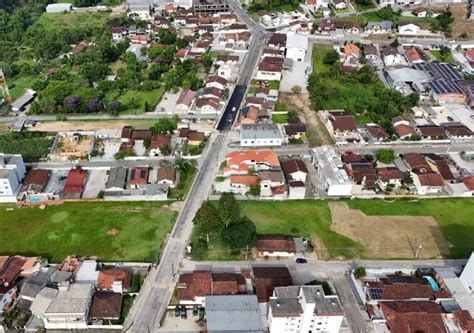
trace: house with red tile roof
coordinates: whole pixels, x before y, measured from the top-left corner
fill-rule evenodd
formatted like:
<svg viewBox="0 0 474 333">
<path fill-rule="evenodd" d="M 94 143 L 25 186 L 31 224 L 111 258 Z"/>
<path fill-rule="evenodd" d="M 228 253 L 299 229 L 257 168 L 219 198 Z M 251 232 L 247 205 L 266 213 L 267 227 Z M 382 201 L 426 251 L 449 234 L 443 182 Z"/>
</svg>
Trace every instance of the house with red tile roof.
<svg viewBox="0 0 474 333">
<path fill-rule="evenodd" d="M 171 140 L 171 136 L 166 134 L 157 134 L 159 135 L 154 135 L 152 136 L 150 145 L 148 148 L 148 155 L 151 156 L 162 156 L 164 151 L 169 148 L 169 147 Z"/>
<path fill-rule="evenodd" d="M 134 167 L 129 170 L 129 175 L 128 186 L 133 189 L 141 188 L 145 188 L 148 183 L 149 174 L 150 168 L 148 167 Z"/>
<path fill-rule="evenodd" d="M 191 273 L 180 274 L 177 286 L 177 295 L 180 304 L 185 305 L 204 305 L 205 296 L 222 295 L 234 295 L 247 293 L 247 288 L 245 278 L 242 274 L 230 273 L 213 273 L 209 271 L 201 271 L 197 270 Z"/>
<path fill-rule="evenodd" d="M 46 187 L 50 177 L 51 171 L 44 169 L 32 169 L 27 175 L 23 182 L 22 192 L 25 192 L 29 194 L 42 193 Z"/>
<path fill-rule="evenodd" d="M 6 285 L 13 284 L 17 280 L 21 273 L 24 265 L 27 261 L 27 258 L 19 256 L 15 256 L 11 257 L 7 257 L 5 261 L 4 259 L 4 263 L 0 269 L 0 285 Z"/>
<path fill-rule="evenodd" d="M 254 265 L 252 268 L 253 277 L 253 281 L 254 287 L 257 297 L 259 303 L 267 303 L 272 295 L 275 287 L 283 287 L 292 286 L 293 284 L 292 278 L 289 271 L 287 267 L 283 266 L 265 266 L 259 267 Z"/>
<path fill-rule="evenodd" d="M 256 77 L 257 80 L 270 80 L 268 81 L 275 80 L 280 81 L 282 76 L 283 69 L 284 59 L 279 57 L 264 57 L 258 66 Z"/>
<path fill-rule="evenodd" d="M 124 269 L 114 269 L 108 269 L 100 271 L 99 272 L 97 283 L 97 289 L 102 290 L 112 291 L 116 293 L 130 292 L 132 274 L 130 270 Z"/>
<path fill-rule="evenodd" d="M 78 168 L 71 169 L 68 174 L 62 193 L 62 197 L 66 199 L 77 199 L 81 197 L 83 192 L 87 176 L 87 171 L 80 167 L 76 167 Z"/>
<path fill-rule="evenodd" d="M 205 136 L 204 132 L 197 131 L 195 130 L 191 130 L 187 128 L 181 128 L 179 132 L 179 138 L 186 139 L 189 145 L 198 145 L 204 141 L 205 137 Z"/>
<path fill-rule="evenodd" d="M 177 180 L 176 171 L 174 168 L 170 167 L 159 167 L 157 170 L 157 183 L 162 184 L 166 184 L 170 186 L 171 188 L 175 187 Z"/>
<path fill-rule="evenodd" d="M 88 315 L 90 320 L 114 321 L 119 320 L 121 312 L 123 300 L 123 295 L 119 293 L 104 291 L 96 291 L 93 296 L 91 304 Z"/>
<path fill-rule="evenodd" d="M 342 58 L 343 62 L 357 63 L 359 59 L 360 53 L 360 48 L 355 45 L 356 44 L 349 43 L 344 46 L 344 52 Z"/>
<path fill-rule="evenodd" d="M 241 175 L 237 174 L 233 174 L 229 177 L 230 181 L 230 189 L 233 193 L 237 194 L 241 194 L 243 195 L 247 193 L 250 189 L 252 186 L 256 186 L 259 185 L 260 180 L 258 176 L 257 175 L 249 174 L 245 174 Z"/>
<path fill-rule="evenodd" d="M 382 190 L 386 190 L 389 185 L 396 188 L 400 187 L 404 178 L 404 173 L 396 167 L 380 167 L 376 169 L 377 179 L 377 183 Z"/>
<path fill-rule="evenodd" d="M 357 129 L 355 117 L 350 113 L 346 111 L 342 110 L 334 110 L 336 111 L 323 112 L 322 116 L 325 121 L 326 126 L 329 132 L 333 137 L 337 141 L 342 141 L 349 142 L 360 141 L 360 137 Z"/>
<path fill-rule="evenodd" d="M 403 140 L 407 139 L 416 134 L 415 130 L 409 125 L 402 123 L 398 124 L 393 126 L 393 127 L 398 137 Z"/>
<path fill-rule="evenodd" d="M 185 112 L 189 112 L 191 108 L 191 106 L 196 96 L 196 92 L 188 89 L 187 90 L 183 90 L 180 94 L 176 102 L 176 107 L 178 111 Z"/>
<path fill-rule="evenodd" d="M 436 172 L 431 170 L 420 169 L 412 170 L 411 174 L 413 181 L 413 183 L 417 190 L 417 195 L 436 194 L 442 192 L 445 185 L 444 181 L 441 175 Z"/>
<path fill-rule="evenodd" d="M 449 332 L 443 319 L 443 311 L 440 305 L 434 302 L 422 301 L 396 301 L 392 302 L 380 302 L 380 308 L 385 318 L 388 327 L 392 333 L 412 333 L 419 332 L 442 333 L 447 333 Z"/>
<path fill-rule="evenodd" d="M 201 98 L 197 99 L 195 103 L 196 111 L 200 112 L 201 113 L 217 113 L 219 108 L 220 102 L 219 98 L 215 97 L 204 97 L 206 98 Z"/>
<path fill-rule="evenodd" d="M 222 90 L 224 90 L 226 87 L 228 82 L 225 78 L 218 75 L 212 75 L 208 77 L 205 83 L 205 87 L 208 88 L 216 88 Z"/>
<path fill-rule="evenodd" d="M 296 255 L 296 250 L 295 241 L 294 237 L 289 236 L 269 235 L 257 235 L 256 248 L 257 256 L 262 257 L 280 257 L 285 258 L 292 257 Z"/>
<path fill-rule="evenodd" d="M 243 152 L 239 151 L 234 151 L 228 154 L 226 158 L 226 165 L 224 168 L 224 175 L 227 176 L 233 174 L 248 174 L 249 169 L 253 169 L 257 171 L 270 170 L 280 170 L 280 163 L 277 154 L 270 150 L 263 150 L 259 151 L 253 150 L 247 150 Z"/>
</svg>

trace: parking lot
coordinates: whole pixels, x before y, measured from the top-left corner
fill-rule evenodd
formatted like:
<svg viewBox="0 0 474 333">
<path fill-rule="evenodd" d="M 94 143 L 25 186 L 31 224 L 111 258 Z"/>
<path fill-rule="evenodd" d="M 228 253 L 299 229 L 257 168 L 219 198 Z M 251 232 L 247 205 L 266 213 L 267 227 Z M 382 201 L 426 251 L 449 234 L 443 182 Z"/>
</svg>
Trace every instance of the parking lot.
<svg viewBox="0 0 474 333">
<path fill-rule="evenodd" d="M 169 310 L 166 315 L 164 321 L 162 325 L 162 330 L 168 332 L 198 332 L 203 331 L 204 327 L 202 324 L 198 323 L 198 316 L 194 317 L 192 314 L 192 310 L 188 308 L 187 313 L 187 318 L 175 317 L 175 310 Z"/>
</svg>

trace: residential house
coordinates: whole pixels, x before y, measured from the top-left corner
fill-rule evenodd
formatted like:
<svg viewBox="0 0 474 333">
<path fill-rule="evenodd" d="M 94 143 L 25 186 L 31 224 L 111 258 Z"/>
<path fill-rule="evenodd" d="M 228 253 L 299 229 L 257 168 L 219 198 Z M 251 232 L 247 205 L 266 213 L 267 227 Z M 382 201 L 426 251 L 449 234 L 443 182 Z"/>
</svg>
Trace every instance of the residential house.
<svg viewBox="0 0 474 333">
<path fill-rule="evenodd" d="M 300 122 L 295 122 L 297 123 L 292 123 L 284 126 L 285 133 L 287 140 L 291 139 L 295 139 L 297 140 L 301 139 L 304 135 L 306 135 L 307 130 L 306 129 L 306 125 Z"/>
<path fill-rule="evenodd" d="M 106 192 L 111 191 L 122 191 L 125 189 L 127 182 L 127 172 L 128 172 L 127 168 L 121 167 L 112 167 L 109 172 L 109 176 L 107 181 L 105 190 Z"/>
<path fill-rule="evenodd" d="M 403 35 L 415 35 L 419 34 L 421 28 L 417 25 L 412 23 L 408 23 L 404 24 L 405 23 L 399 23 L 398 30 L 398 34 Z"/>
<path fill-rule="evenodd" d="M 318 30 L 320 33 L 324 33 L 327 34 L 334 30 L 334 23 L 330 20 L 332 19 L 324 18 L 326 19 L 321 19 L 321 20 L 318 24 Z"/>
<path fill-rule="evenodd" d="M 105 291 L 98 291 L 94 293 L 89 311 L 89 318 L 94 321 L 118 321 L 120 318 L 122 307 L 123 299 L 123 295 L 119 293 Z"/>
<path fill-rule="evenodd" d="M 425 61 L 425 57 L 424 53 L 418 48 L 413 46 L 408 48 L 405 51 L 406 56 L 410 64 L 414 64 L 423 62 Z"/>
<path fill-rule="evenodd" d="M 377 49 L 378 48 L 373 45 L 364 45 L 363 49 L 364 55 L 365 57 L 368 61 L 373 63 L 379 59 L 379 53 Z"/>
<path fill-rule="evenodd" d="M 191 130 L 187 128 L 181 128 L 179 132 L 179 138 L 185 139 L 189 144 L 190 145 L 197 145 L 201 144 L 204 140 L 206 135 L 202 132 L 194 130 Z"/>
<path fill-rule="evenodd" d="M 1 286 L 0 284 L 0 315 L 5 311 L 7 311 L 14 300 L 16 299 L 17 295 L 18 287 L 15 285 L 2 284 Z"/>
<path fill-rule="evenodd" d="M 372 140 L 376 142 L 381 142 L 389 140 L 390 138 L 388 134 L 385 130 L 385 129 L 381 127 L 378 125 L 371 125 L 367 127 L 367 131 L 369 134 Z"/>
<path fill-rule="evenodd" d="M 368 34 L 384 34 L 391 33 L 392 28 L 393 24 L 391 21 L 383 21 L 379 22 L 368 22 L 364 29 L 364 32 Z"/>
<path fill-rule="evenodd" d="M 306 181 L 306 177 L 308 173 L 308 170 L 305 164 L 302 160 L 294 159 L 281 162 L 281 164 L 287 183 L 288 183 L 289 199 L 305 199 L 306 189 L 305 183 Z"/>
<path fill-rule="evenodd" d="M 176 107 L 178 111 L 184 112 L 188 112 L 191 110 L 191 106 L 193 102 L 196 95 L 196 92 L 188 89 L 189 90 L 183 90 L 180 94 L 176 102 Z"/>
<path fill-rule="evenodd" d="M 292 332 L 296 332 L 300 333 L 307 332 L 319 332 L 338 333 L 344 318 L 344 312 L 340 303 L 337 295 L 326 295 L 321 285 L 316 286 L 299 286 L 279 287 L 275 288 L 272 296 L 269 301 L 268 317 L 269 329 L 269 333 L 282 333 L 287 331 L 287 327 L 291 327 Z"/>
<path fill-rule="evenodd" d="M 448 160 L 438 155 L 431 153 L 424 155 L 425 159 L 428 163 L 431 169 L 436 172 L 440 174 L 444 181 L 448 181 L 448 182 L 456 180 L 455 179 L 455 177 L 452 172 L 449 164 Z"/>
<path fill-rule="evenodd" d="M 44 327 L 48 330 L 60 329 L 67 330 L 75 329 L 76 330 L 84 330 L 88 328 L 88 316 L 93 294 L 93 285 L 89 284 L 81 284 L 65 282 L 60 284 L 59 289 L 54 289 L 47 287 L 42 290 L 31 306 L 31 313 L 42 320 Z"/>
<path fill-rule="evenodd" d="M 244 195 L 249 191 L 252 186 L 259 186 L 260 179 L 257 175 L 249 174 L 242 174 L 244 175 L 237 174 L 233 174 L 229 176 L 231 192 L 233 192 L 232 193 Z"/>
<path fill-rule="evenodd" d="M 360 53 L 360 49 L 355 44 L 349 43 L 344 46 L 344 52 L 342 56 L 342 62 L 355 63 L 353 64 L 358 63 Z"/>
<path fill-rule="evenodd" d="M 0 202 L 16 202 L 16 196 L 21 187 L 21 183 L 26 173 L 26 168 L 21 155 L 17 155 L 7 154 L 0 153 Z"/>
<path fill-rule="evenodd" d="M 359 26 L 355 23 L 351 22 L 334 22 L 334 29 L 336 30 L 336 34 L 338 35 L 349 34 L 357 34 L 361 31 L 360 30 Z"/>
<path fill-rule="evenodd" d="M 208 77 L 205 83 L 205 87 L 208 88 L 215 88 L 223 91 L 224 89 L 225 91 L 228 82 L 226 79 L 220 76 L 216 75 L 213 75 Z"/>
<path fill-rule="evenodd" d="M 115 42 L 121 41 L 126 35 L 127 34 L 127 30 L 123 27 L 114 27 L 110 30 L 112 30 L 112 40 Z"/>
<path fill-rule="evenodd" d="M 418 126 L 414 128 L 416 132 L 422 139 L 435 140 L 445 139 L 446 138 L 446 134 L 443 128 L 439 126 L 433 125 L 426 125 L 422 126 Z"/>
<path fill-rule="evenodd" d="M 196 100 L 195 105 L 197 111 L 204 114 L 205 112 L 206 114 L 213 113 L 218 113 L 219 105 L 220 105 L 219 100 L 219 98 L 215 97 L 207 97 L 205 98 L 200 98 Z"/>
<path fill-rule="evenodd" d="M 396 167 L 380 167 L 376 169 L 377 179 L 377 183 L 381 189 L 385 191 L 389 186 L 397 188 L 400 187 L 404 178 L 404 174 Z"/>
<path fill-rule="evenodd" d="M 383 46 L 381 50 L 382 57 L 384 62 L 385 66 L 394 66 L 404 64 L 405 62 L 403 55 L 399 52 L 397 48 L 390 46 Z"/>
<path fill-rule="evenodd" d="M 285 183 L 285 178 L 283 172 L 280 170 L 268 170 L 264 171 L 259 171 L 258 175 L 260 179 L 260 197 L 262 198 L 281 199 L 285 199 L 287 195 L 287 189 Z"/>
<path fill-rule="evenodd" d="M 62 197 L 65 199 L 77 199 L 81 197 L 83 192 L 87 176 L 87 171 L 79 167 L 69 170 L 67 178 L 62 193 Z"/>
<path fill-rule="evenodd" d="M 43 195 L 47 184 L 50 178 L 51 172 L 50 170 L 42 169 L 31 169 L 28 173 L 23 183 L 21 190 L 21 199 L 29 201 L 38 201 L 37 197 L 42 200 L 47 199 L 45 200 L 53 199 L 53 194 L 47 194 Z"/>
<path fill-rule="evenodd" d="M 251 105 L 249 106 L 245 106 L 245 107 L 241 109 L 239 120 L 239 124 L 256 124 L 258 121 L 259 109 L 255 106 Z"/>
<path fill-rule="evenodd" d="M 149 174 L 150 168 L 148 167 L 134 167 L 129 170 L 129 172 L 128 187 L 132 189 L 145 188 L 148 183 Z"/>
<path fill-rule="evenodd" d="M 334 5 L 337 11 L 338 10 L 342 10 L 347 8 L 347 4 L 345 0 L 333 0 Z"/>
<path fill-rule="evenodd" d="M 127 269 L 112 268 L 114 269 L 107 269 L 99 271 L 98 276 L 96 289 L 104 291 L 111 291 L 115 293 L 120 293 L 129 292 L 131 287 L 132 276 L 132 272 Z"/>
<path fill-rule="evenodd" d="M 253 278 L 253 282 L 256 295 L 259 303 L 267 303 L 273 294 L 274 288 L 277 287 L 285 287 L 293 285 L 293 281 L 289 271 L 287 267 L 283 266 L 252 266 Z"/>
<path fill-rule="evenodd" d="M 287 36 L 286 34 L 278 33 L 274 33 L 270 38 L 268 41 L 267 45 L 273 48 L 283 50 L 283 52 L 286 48 L 287 40 Z"/>
<path fill-rule="evenodd" d="M 216 59 L 216 64 L 221 66 L 224 65 L 230 65 L 238 63 L 239 59 L 239 56 L 233 55 L 218 55 Z"/>
<path fill-rule="evenodd" d="M 372 190 L 376 189 L 377 180 L 377 176 L 376 171 L 372 163 L 361 161 L 362 162 L 345 163 L 344 168 L 351 179 L 358 185 L 362 185 L 365 189 Z"/>
<path fill-rule="evenodd" d="M 471 140 L 474 136 L 474 132 L 472 131 L 466 126 L 459 124 L 452 124 L 454 125 L 445 126 L 444 129 L 448 137 L 453 140 Z"/>
<path fill-rule="evenodd" d="M 244 124 L 240 126 L 240 147 L 255 147 L 282 146 L 282 134 L 280 129 L 277 124 Z"/>
<path fill-rule="evenodd" d="M 395 132 L 399 138 L 403 140 L 408 139 L 414 135 L 416 134 L 415 130 L 411 127 L 409 122 L 399 115 L 398 117 L 394 117 L 392 120 L 393 127 Z"/>
<path fill-rule="evenodd" d="M 277 257 L 284 258 L 295 257 L 296 253 L 295 239 L 290 236 L 266 235 L 257 235 L 256 248 L 257 256 L 262 257 Z"/>
<path fill-rule="evenodd" d="M 151 139 L 150 145 L 148 149 L 148 154 L 152 157 L 157 156 L 161 156 L 165 153 L 163 152 L 168 152 L 170 147 L 171 137 L 172 136 L 164 134 L 160 134 L 158 135 L 153 135 Z"/>
<path fill-rule="evenodd" d="M 184 273 L 179 276 L 177 287 L 177 297 L 180 304 L 185 305 L 204 305 L 206 296 L 219 295 L 235 295 L 247 293 L 247 288 L 245 278 L 242 274 L 230 273 L 212 273 L 208 271 L 203 271 L 197 270 L 190 273 Z"/>
<path fill-rule="evenodd" d="M 350 113 L 346 111 L 330 111 L 325 113 L 326 122 L 326 126 L 333 137 L 337 141 L 346 142 L 359 141 L 360 139 L 357 128 L 356 123 L 355 117 Z"/>
<path fill-rule="evenodd" d="M 256 76 L 256 80 L 275 80 L 280 81 L 282 76 L 284 59 L 277 57 L 264 57 L 258 66 L 258 70 Z"/>
<path fill-rule="evenodd" d="M 445 184 L 441 175 L 435 172 L 430 169 L 413 169 L 411 173 L 414 185 L 416 188 L 417 194 L 421 195 L 432 194 L 436 194 L 441 193 L 443 189 Z"/>
<path fill-rule="evenodd" d="M 227 176 L 233 174 L 246 174 L 252 169 L 259 172 L 267 170 L 280 170 L 280 165 L 278 157 L 275 153 L 270 150 L 263 150 L 259 151 L 253 150 L 247 150 L 242 152 L 240 151 L 236 151 L 229 153 L 226 157 L 226 165 L 224 168 L 224 175 Z"/>
<path fill-rule="evenodd" d="M 309 37 L 297 34 L 287 39 L 286 48 L 286 58 L 292 59 L 295 62 L 301 62 L 305 60 L 306 53 L 308 48 L 308 38 Z"/>
<path fill-rule="evenodd" d="M 97 286 L 98 276 L 99 276 L 99 272 L 97 269 L 97 261 L 95 260 L 83 260 L 80 264 L 74 277 L 75 282 L 79 284 L 90 284 L 94 286 Z"/>
<path fill-rule="evenodd" d="M 172 188 L 175 187 L 177 180 L 176 174 L 176 170 L 174 168 L 170 167 L 159 167 L 157 171 L 157 183 L 160 184 L 165 184 L 170 185 L 168 186 Z"/>
</svg>

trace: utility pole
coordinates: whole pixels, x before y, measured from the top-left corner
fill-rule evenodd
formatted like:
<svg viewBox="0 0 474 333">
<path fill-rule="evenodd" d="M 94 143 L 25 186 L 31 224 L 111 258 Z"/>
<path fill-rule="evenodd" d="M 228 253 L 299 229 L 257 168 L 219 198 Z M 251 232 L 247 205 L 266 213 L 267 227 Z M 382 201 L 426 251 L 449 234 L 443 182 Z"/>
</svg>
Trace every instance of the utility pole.
<svg viewBox="0 0 474 333">
<path fill-rule="evenodd" d="M 11 103 L 12 102 L 12 98 L 9 92 L 8 86 L 7 83 L 6 78 L 2 69 L 1 67 L 0 70 L 0 84 L 2 92 L 3 97 L 4 99 L 7 103 Z"/>
</svg>

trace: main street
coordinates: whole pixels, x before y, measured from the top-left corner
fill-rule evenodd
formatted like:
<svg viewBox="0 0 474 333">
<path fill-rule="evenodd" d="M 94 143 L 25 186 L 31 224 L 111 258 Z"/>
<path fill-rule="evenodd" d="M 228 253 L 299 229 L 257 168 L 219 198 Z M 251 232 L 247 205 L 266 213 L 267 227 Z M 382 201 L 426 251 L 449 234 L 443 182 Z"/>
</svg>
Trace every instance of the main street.
<svg viewBox="0 0 474 333">
<path fill-rule="evenodd" d="M 231 5 L 240 19 L 249 25 L 253 35 L 251 45 L 243 63 L 237 84 L 219 123 L 218 128 L 221 132 L 209 144 L 204 154 L 202 164 L 199 169 L 193 184 L 188 194 L 181 211 L 177 218 L 174 228 L 163 250 L 157 267 L 152 269 L 142 287 L 141 291 L 132 308 L 124 326 L 126 331 L 135 332 L 143 332 L 147 333 L 159 331 L 160 327 L 160 322 L 164 315 L 178 277 L 178 266 L 182 260 L 184 252 L 192 231 L 192 219 L 209 192 L 214 175 L 219 165 L 218 157 L 224 145 L 228 131 L 231 127 L 246 91 L 252 74 L 258 60 L 266 33 L 261 27 L 255 26 L 245 12 L 240 11 L 241 7 L 231 1 Z"/>
</svg>

